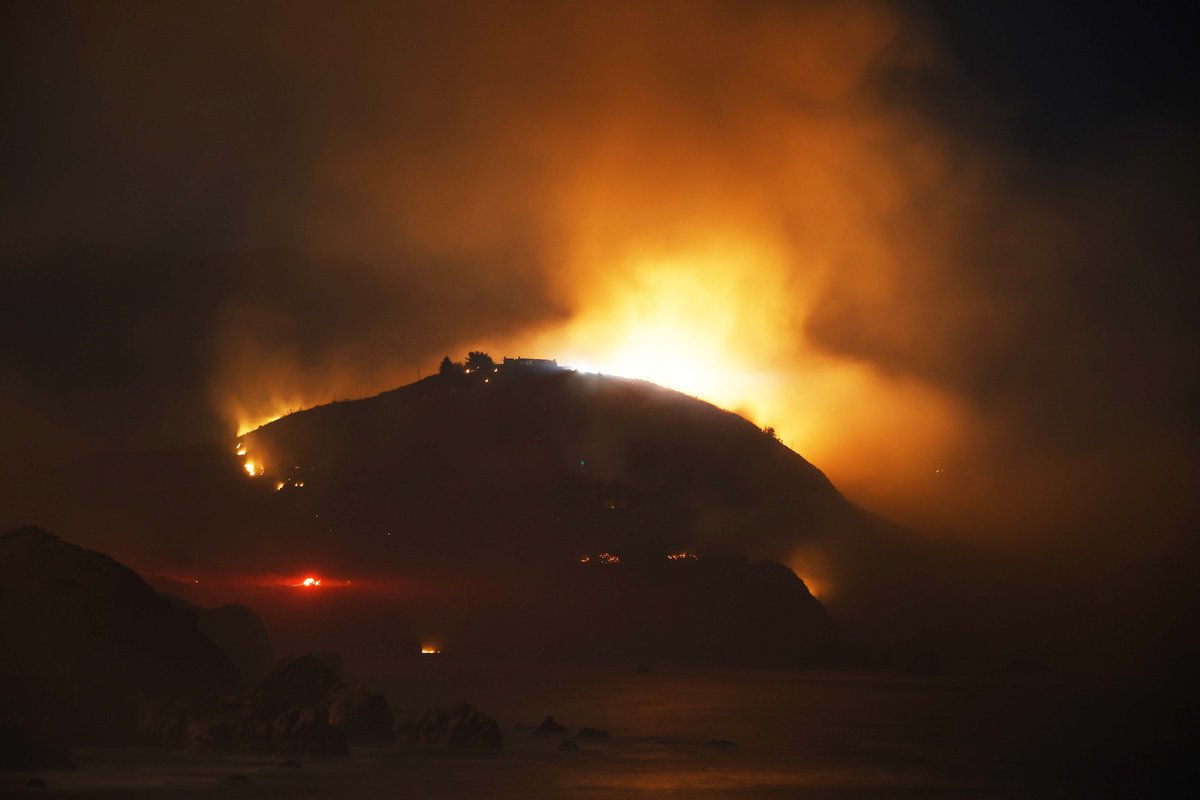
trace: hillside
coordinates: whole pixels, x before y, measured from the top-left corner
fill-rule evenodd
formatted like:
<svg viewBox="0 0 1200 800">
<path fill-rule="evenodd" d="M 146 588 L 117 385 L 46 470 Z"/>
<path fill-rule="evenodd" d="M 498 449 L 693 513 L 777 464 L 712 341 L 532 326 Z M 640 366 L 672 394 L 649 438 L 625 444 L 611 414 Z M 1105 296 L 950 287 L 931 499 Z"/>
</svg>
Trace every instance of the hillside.
<svg viewBox="0 0 1200 800">
<path fill-rule="evenodd" d="M 784 662 L 811 661 L 834 636 L 823 603 L 842 632 L 857 640 L 910 640 L 947 633 L 937 616 L 946 604 L 944 582 L 970 574 L 970 558 L 890 525 L 848 503 L 818 469 L 751 423 L 707 403 L 645 382 L 562 370 L 504 369 L 488 374 L 435 376 L 370 398 L 335 403 L 293 413 L 220 447 L 117 455 L 63 468 L 31 504 L 33 518 L 87 536 L 120 531 L 128 539 L 108 547 L 150 573 L 181 581 L 190 600 L 205 605 L 240 602 L 258 611 L 283 650 L 373 643 L 379 655 L 411 651 L 417 640 L 483 654 L 524 653 L 586 657 L 611 645 L 624 658 L 655 650 L 666 660 Z M 549 638 L 520 623 L 535 618 L 543 632 L 569 630 L 573 619 L 606 611 L 622 620 L 604 640 L 598 634 L 554 651 Z M 776 643 L 757 653 L 720 644 L 737 636 L 738 625 Z M 663 651 L 664 632 L 694 625 L 697 609 L 715 622 Z M 755 618 L 772 619 L 779 603 L 797 608 L 785 631 L 749 624 Z M 755 562 L 784 564 L 822 587 L 821 604 L 791 572 L 760 571 Z M 324 593 L 297 593 L 297 575 L 324 575 Z M 337 645 L 326 645 L 330 631 L 345 633 Z M 648 607 L 677 610 L 654 617 Z"/>
<path fill-rule="evenodd" d="M 449 546 L 456 561 L 528 560 L 556 562 L 602 551 L 615 552 L 627 560 L 659 559 L 676 550 L 702 549 L 711 554 L 777 556 L 800 537 L 828 537 L 862 522 L 859 514 L 816 468 L 739 416 L 649 383 L 564 371 L 532 371 L 452 378 L 438 376 L 365 400 L 332 404 L 289 415 L 244 437 L 245 460 L 263 472 L 253 479 L 274 489 L 281 481 L 280 502 L 321 515 L 317 535 L 332 528 L 339 542 L 386 561 L 438 560 Z"/>
</svg>

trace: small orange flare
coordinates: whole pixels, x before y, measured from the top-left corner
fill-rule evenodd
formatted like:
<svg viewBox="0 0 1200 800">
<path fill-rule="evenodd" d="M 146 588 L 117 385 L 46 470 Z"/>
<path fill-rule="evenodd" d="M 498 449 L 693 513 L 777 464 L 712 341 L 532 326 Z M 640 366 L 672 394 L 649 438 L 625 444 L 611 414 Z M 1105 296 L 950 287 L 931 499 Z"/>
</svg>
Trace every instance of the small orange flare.
<svg viewBox="0 0 1200 800">
<path fill-rule="evenodd" d="M 317 587 L 321 586 L 321 580 L 317 578 L 312 577 L 308 577 L 303 580 L 302 585 L 306 587 Z"/>
<path fill-rule="evenodd" d="M 438 654 L 441 652 L 438 648 L 430 646 L 423 646 L 421 649 L 421 653 L 427 655 Z"/>
<path fill-rule="evenodd" d="M 263 470 L 262 465 L 258 464 L 253 460 L 249 460 L 244 463 L 243 468 L 249 476 L 254 477 L 262 474 Z"/>
</svg>

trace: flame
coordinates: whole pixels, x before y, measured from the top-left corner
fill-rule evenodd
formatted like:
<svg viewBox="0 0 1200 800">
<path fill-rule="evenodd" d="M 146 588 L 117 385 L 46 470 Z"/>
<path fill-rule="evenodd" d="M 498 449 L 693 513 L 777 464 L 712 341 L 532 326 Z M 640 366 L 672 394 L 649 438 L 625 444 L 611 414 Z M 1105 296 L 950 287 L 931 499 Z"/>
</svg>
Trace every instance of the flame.
<svg viewBox="0 0 1200 800">
<path fill-rule="evenodd" d="M 870 365 L 811 345 L 803 328 L 833 271 L 825 255 L 813 253 L 813 263 L 797 265 L 793 247 L 771 232 L 731 225 L 712 232 L 672 236 L 673 246 L 651 245 L 626 237 L 595 252 L 586 248 L 568 260 L 563 292 L 572 299 L 576 313 L 564 324 L 487 344 L 494 350 L 552 352 L 560 363 L 580 371 L 651 381 L 735 412 L 761 427 L 772 426 L 781 442 L 820 466 L 840 488 L 864 502 L 892 510 L 930 507 L 929 498 L 945 495 L 932 469 L 913 472 L 913 452 L 928 453 L 930 461 L 963 446 L 966 415 L 953 396 L 915 378 L 881 373 Z M 612 267 L 598 272 L 591 265 L 601 260 Z"/>
<path fill-rule="evenodd" d="M 602 552 L 593 556 L 585 556 L 579 560 L 581 564 L 589 564 L 593 562 L 604 565 L 619 565 L 623 560 L 617 555 L 606 552 Z"/>
<path fill-rule="evenodd" d="M 693 560 L 697 558 L 695 554 L 684 551 L 673 553 L 667 555 L 667 559 L 674 561 L 689 560 L 689 559 Z"/>
<path fill-rule="evenodd" d="M 322 583 L 321 579 L 313 577 L 306 577 L 301 583 L 302 586 L 307 587 L 320 587 Z"/>
<path fill-rule="evenodd" d="M 439 654 L 441 650 L 434 646 L 426 645 L 421 647 L 421 653 L 426 655 Z"/>
<path fill-rule="evenodd" d="M 245 435 L 286 415 L 287 411 L 260 416 L 250 419 L 243 419 L 238 421 L 238 436 Z"/>
<path fill-rule="evenodd" d="M 745 247 L 731 248 L 716 246 L 710 251 L 698 251 L 664 259 L 651 254 L 629 258 L 618 285 L 588 298 L 582 313 L 555 335 L 558 347 L 548 343 L 542 348 L 562 353 L 560 360 L 578 369 L 652 381 L 730 408 L 745 407 L 748 399 L 772 388 L 770 374 L 758 361 L 772 357 L 772 351 L 748 354 L 741 346 L 744 341 L 768 341 L 767 328 L 777 323 L 784 310 L 779 307 L 783 286 L 773 286 L 764 264 L 770 256 Z M 741 283 L 759 283 L 760 302 L 755 305 L 730 302 L 731 298 L 746 297 L 750 291 Z"/>
<path fill-rule="evenodd" d="M 262 464 L 252 459 L 248 459 L 243 465 L 243 468 L 249 476 L 254 477 L 262 475 L 264 471 L 264 468 Z"/>
</svg>

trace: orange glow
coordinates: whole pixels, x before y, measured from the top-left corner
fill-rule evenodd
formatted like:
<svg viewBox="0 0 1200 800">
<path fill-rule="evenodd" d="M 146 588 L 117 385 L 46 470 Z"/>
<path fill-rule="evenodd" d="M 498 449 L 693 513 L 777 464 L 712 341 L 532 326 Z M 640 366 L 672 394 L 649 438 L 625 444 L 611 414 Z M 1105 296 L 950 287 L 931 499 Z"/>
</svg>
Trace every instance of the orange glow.
<svg viewBox="0 0 1200 800">
<path fill-rule="evenodd" d="M 826 601 L 830 600 L 835 592 L 834 578 L 835 574 L 831 564 L 821 549 L 813 546 L 797 546 L 783 561 L 807 587 L 810 593 L 819 600 Z"/>
<path fill-rule="evenodd" d="M 585 556 L 579 560 L 581 564 L 585 564 L 595 563 L 603 565 L 617 565 L 621 563 L 621 558 L 617 555 L 606 552 L 602 552 L 594 556 Z"/>
<path fill-rule="evenodd" d="M 271 402 L 266 409 L 260 409 L 253 411 L 237 410 L 237 435 L 241 437 L 302 408 L 317 403 L 305 403 L 297 398 L 284 403 Z M 328 402 L 323 400 L 319 402 Z"/>
<path fill-rule="evenodd" d="M 243 468 L 249 476 L 254 477 L 262 475 L 264 471 L 264 467 L 259 463 L 252 459 L 250 459 L 243 464 Z"/>
<path fill-rule="evenodd" d="M 301 583 L 302 586 L 307 587 L 320 587 L 322 583 L 321 579 L 313 577 L 306 577 Z"/>
<path fill-rule="evenodd" d="M 949 135 L 876 93 L 878 72 L 901 59 L 906 69 L 933 56 L 920 35 L 884 4 L 768 4 L 727 18 L 719 4 L 699 4 L 676 37 L 660 37 L 654 13 L 621 11 L 622 4 L 594 4 L 587 26 L 561 26 L 588 68 L 571 72 L 561 96 L 595 98 L 581 105 L 547 103 L 545 125 L 526 126 L 528 81 L 498 72 L 488 90 L 464 100 L 463 114 L 497 131 L 497 143 L 478 153 L 456 149 L 415 154 L 392 144 L 330 152 L 317 173 L 364 213 L 317 218 L 305 230 L 315 248 L 382 263 L 413 249 L 455 261 L 484 263 L 517 236 L 554 268 L 521 275 L 545 290 L 514 334 L 458 343 L 453 328 L 440 333 L 436 350 L 379 351 L 364 359 L 314 358 L 273 338 L 256 305 L 231 309 L 223 329 L 228 354 L 220 369 L 216 399 L 243 434 L 296 409 L 403 386 L 456 345 L 506 355 L 534 351 L 581 370 L 645 379 L 694 395 L 776 430 L 782 442 L 811 460 L 856 501 L 886 511 L 935 507 L 946 495 L 931 468 L 973 444 L 964 440 L 961 410 L 936 384 L 881 371 L 870 360 L 894 351 L 921 366 L 945 363 L 943 348 L 968 310 L 937 292 L 924 307 L 939 309 L 930 319 L 906 317 L 905 294 L 932 290 L 946 264 L 961 211 L 941 202 L 948 185 L 970 198 L 990 183 L 990 169 L 955 150 Z M 583 30 L 622 32 L 618 49 L 570 37 Z M 491 153 L 527 156 L 533 169 L 513 171 L 507 155 L 492 162 Z M 695 82 L 696 74 L 722 76 L 718 82 Z M 490 116 L 514 108 L 516 118 Z M 690 44 L 701 31 L 707 47 Z"/>
<path fill-rule="evenodd" d="M 439 654 L 441 650 L 436 647 L 430 645 L 426 645 L 421 647 L 421 653 L 425 655 L 430 655 Z"/>
<path fill-rule="evenodd" d="M 680 552 L 668 554 L 667 559 L 672 561 L 693 560 L 698 557 L 694 554 L 684 551 L 680 551 Z"/>
</svg>

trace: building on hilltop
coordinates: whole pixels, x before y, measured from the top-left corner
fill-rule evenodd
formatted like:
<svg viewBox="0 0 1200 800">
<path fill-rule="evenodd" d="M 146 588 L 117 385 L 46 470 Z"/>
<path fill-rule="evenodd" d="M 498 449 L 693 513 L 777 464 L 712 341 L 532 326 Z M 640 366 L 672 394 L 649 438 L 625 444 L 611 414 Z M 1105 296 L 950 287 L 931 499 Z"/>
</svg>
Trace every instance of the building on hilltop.
<svg viewBox="0 0 1200 800">
<path fill-rule="evenodd" d="M 521 357 L 512 358 L 505 356 L 502 365 L 505 370 L 523 370 L 552 371 L 560 369 L 556 359 L 545 359 Z"/>
</svg>

